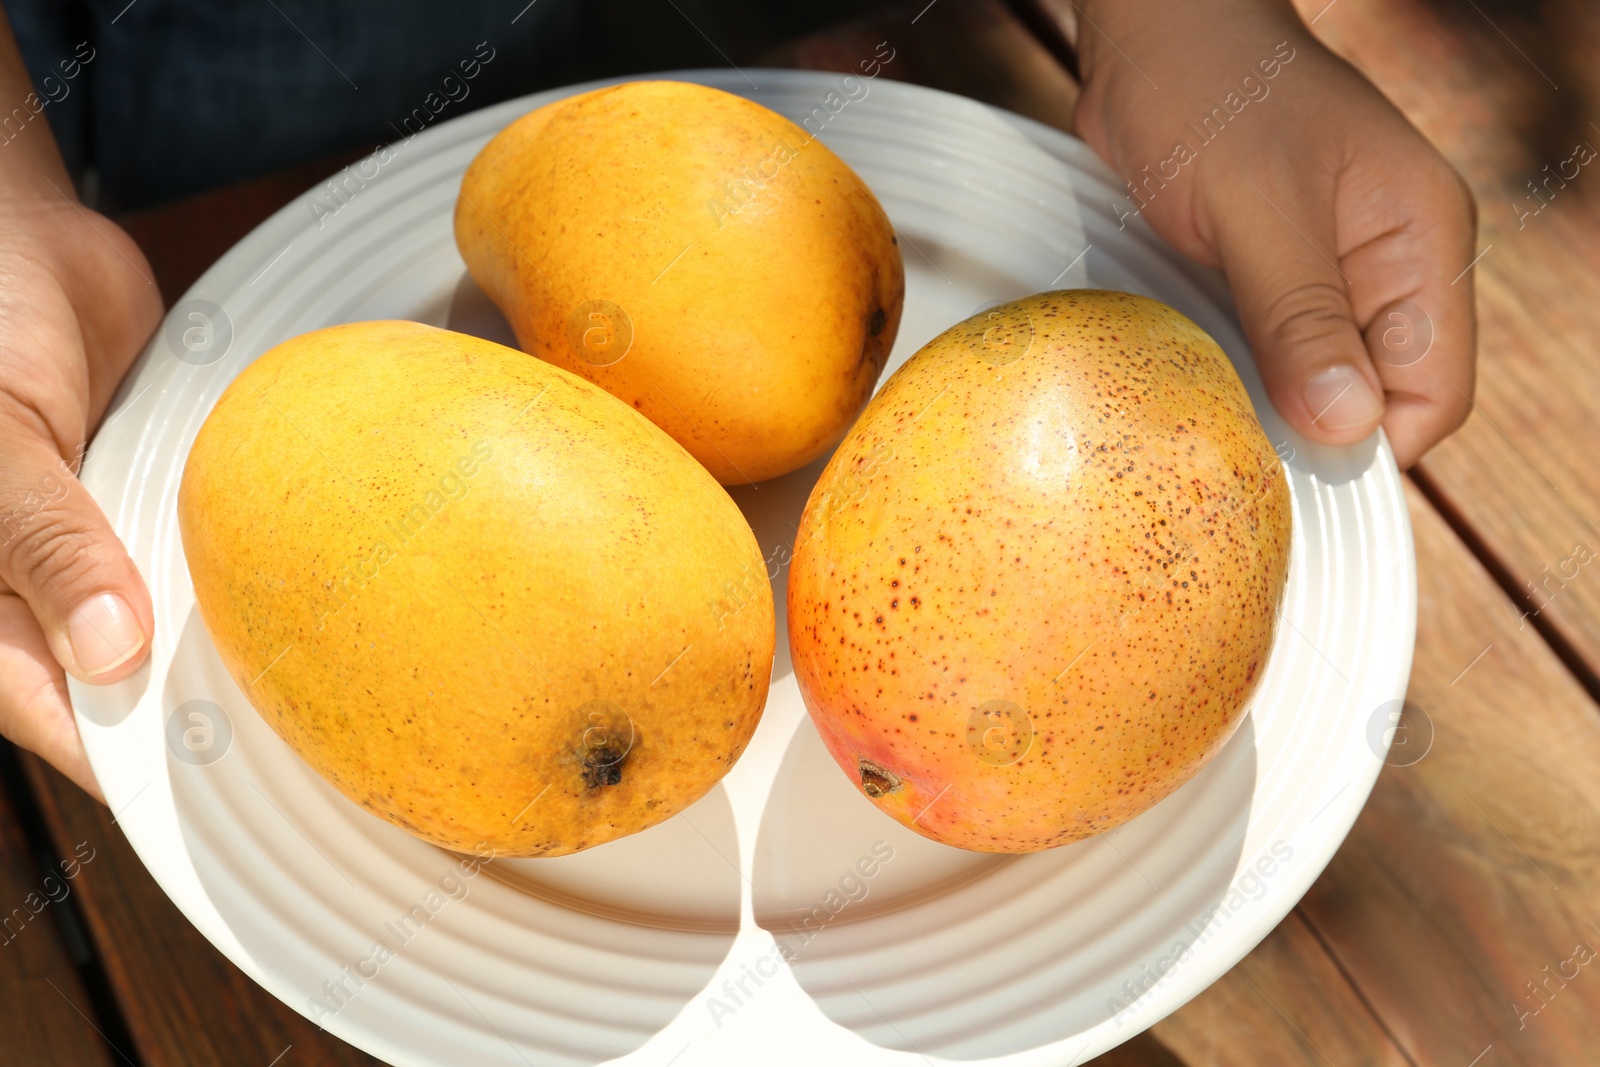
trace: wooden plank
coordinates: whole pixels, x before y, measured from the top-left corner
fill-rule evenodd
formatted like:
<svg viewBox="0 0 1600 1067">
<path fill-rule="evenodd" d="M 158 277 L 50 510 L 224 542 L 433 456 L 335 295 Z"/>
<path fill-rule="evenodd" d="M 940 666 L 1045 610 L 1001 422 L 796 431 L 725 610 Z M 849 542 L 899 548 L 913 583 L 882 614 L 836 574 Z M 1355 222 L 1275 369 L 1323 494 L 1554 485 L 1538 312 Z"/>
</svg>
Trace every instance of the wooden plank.
<svg viewBox="0 0 1600 1067">
<path fill-rule="evenodd" d="M 1409 1062 L 1338 969 L 1297 908 L 1243 961 L 1188 1005 L 1153 1028 L 1152 1033 L 1187 1067 L 1325 1067 L 1329 1064 L 1401 1067 Z"/>
<path fill-rule="evenodd" d="M 75 898 L 143 1063 L 149 1067 L 233 1067 L 282 1061 L 286 1065 L 376 1065 L 381 1063 L 323 1031 L 256 985 L 204 939 L 156 884 L 106 810 L 37 758 L 27 755 L 25 769 L 57 847 L 70 854 L 72 843 L 87 842 L 97 856 L 75 879 Z"/>
<path fill-rule="evenodd" d="M 1600 691 L 1600 568 L 1586 566 L 1600 549 L 1600 470 L 1589 447 L 1600 410 L 1600 363 L 1592 354 L 1600 329 L 1600 166 L 1568 162 L 1579 143 L 1600 150 L 1600 81 L 1592 76 L 1600 53 L 1600 23 L 1576 0 L 1558 0 L 1524 16 L 1508 4 L 1447 6 L 1412 0 L 1340 0 L 1315 24 L 1318 35 L 1368 74 L 1465 175 L 1480 201 L 1480 259 L 1475 271 L 1480 329 L 1477 410 L 1464 428 L 1422 461 L 1422 483 L 1462 528 L 1471 529 L 1504 586 L 1523 590 L 1521 608 L 1571 655 L 1592 691 Z M 1302 13 L 1315 14 L 1326 0 L 1299 0 Z"/>
<path fill-rule="evenodd" d="M 1501 590 L 1414 489 L 1409 489 L 1420 573 L 1419 647 L 1408 698 L 1423 710 L 1407 725 L 1418 744 L 1431 721 L 1432 748 L 1412 766 L 1387 766 L 1356 827 L 1300 907 L 1388 1028 L 1418 1064 L 1463 1067 L 1492 1048 L 1485 1066 L 1592 1063 L 1600 1044 L 1600 949 L 1600 718 L 1592 701 L 1532 628 L 1519 629 Z"/>
<path fill-rule="evenodd" d="M 893 60 L 877 65 L 882 76 L 972 97 L 1070 132 L 1079 88 L 1052 54 L 999 0 L 936 4 L 912 0 L 767 51 L 758 60 L 764 65 L 860 73 L 860 63 L 873 59 L 881 42 L 893 50 Z"/>
<path fill-rule="evenodd" d="M 0 1064 L 54 1064 L 60 1067 L 103 1067 L 119 1061 L 97 1031 L 100 1024 L 78 972 L 63 943 L 55 910 L 72 897 L 87 868 L 99 858 L 90 845 L 76 855 L 68 846 L 68 867 L 39 870 L 30 851 L 15 810 L 4 789 L 0 787 L 0 1003 L 5 1006 L 6 1024 L 0 1028 Z"/>
<path fill-rule="evenodd" d="M 1177 1056 L 1150 1032 L 1146 1031 L 1105 1054 L 1085 1062 L 1084 1067 L 1188 1067 L 1187 1062 Z"/>
</svg>

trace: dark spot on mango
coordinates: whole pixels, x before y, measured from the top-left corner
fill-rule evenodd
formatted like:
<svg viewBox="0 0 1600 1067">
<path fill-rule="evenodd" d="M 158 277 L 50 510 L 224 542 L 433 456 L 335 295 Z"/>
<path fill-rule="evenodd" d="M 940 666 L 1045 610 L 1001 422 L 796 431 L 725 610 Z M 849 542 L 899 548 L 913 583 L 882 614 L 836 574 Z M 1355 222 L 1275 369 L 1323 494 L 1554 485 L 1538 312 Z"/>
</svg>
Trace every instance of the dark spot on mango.
<svg viewBox="0 0 1600 1067">
<path fill-rule="evenodd" d="M 630 750 L 620 741 L 612 738 L 597 746 L 584 748 L 581 774 L 586 787 L 591 790 L 619 784 L 622 779 L 622 771 Z"/>
<path fill-rule="evenodd" d="M 893 793 L 901 788 L 902 783 L 899 777 L 874 762 L 863 757 L 858 757 L 858 767 L 863 791 L 870 797 L 877 798 Z"/>
</svg>

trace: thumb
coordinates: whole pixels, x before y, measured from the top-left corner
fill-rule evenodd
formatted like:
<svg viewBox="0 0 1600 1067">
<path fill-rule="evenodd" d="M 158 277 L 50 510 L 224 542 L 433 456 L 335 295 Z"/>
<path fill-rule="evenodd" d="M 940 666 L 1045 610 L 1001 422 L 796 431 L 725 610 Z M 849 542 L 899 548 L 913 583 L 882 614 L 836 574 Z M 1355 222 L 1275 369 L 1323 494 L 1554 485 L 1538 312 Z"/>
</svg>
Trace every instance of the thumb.
<svg viewBox="0 0 1600 1067">
<path fill-rule="evenodd" d="M 1265 386 L 1276 410 L 1293 428 L 1311 440 L 1334 445 L 1353 444 L 1375 432 L 1384 417 L 1384 391 L 1354 318 L 1349 281 L 1338 264 L 1332 194 L 1292 200 L 1279 194 L 1272 199 L 1251 181 L 1251 210 L 1232 210 L 1216 225 L 1216 245 Z"/>
<path fill-rule="evenodd" d="M 154 622 L 150 599 L 139 573 L 99 508 L 49 441 L 31 428 L 0 420 L 0 438 L 7 442 L 6 454 L 0 460 L 0 578 L 25 600 L 38 621 L 53 656 L 65 670 L 86 683 L 105 684 L 130 675 L 147 656 Z"/>
</svg>

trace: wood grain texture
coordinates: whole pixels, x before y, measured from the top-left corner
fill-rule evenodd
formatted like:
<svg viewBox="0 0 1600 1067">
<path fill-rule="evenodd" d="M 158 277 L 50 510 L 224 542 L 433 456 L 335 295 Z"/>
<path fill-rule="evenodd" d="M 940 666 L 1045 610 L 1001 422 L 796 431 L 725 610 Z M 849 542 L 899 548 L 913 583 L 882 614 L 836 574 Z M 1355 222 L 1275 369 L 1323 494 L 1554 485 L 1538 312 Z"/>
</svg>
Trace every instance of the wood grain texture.
<svg viewBox="0 0 1600 1067">
<path fill-rule="evenodd" d="M 1465 175 L 1480 204 L 1479 262 L 1475 270 L 1480 336 L 1476 410 L 1462 430 L 1432 451 L 1420 465 L 1424 484 L 1456 521 L 1480 540 L 1503 585 L 1523 591 L 1513 619 L 1528 611 L 1559 645 L 1570 646 L 1593 692 L 1600 677 L 1600 568 L 1579 562 L 1600 546 L 1600 465 L 1593 461 L 1600 383 L 1600 163 L 1564 165 L 1579 144 L 1600 150 L 1600 9 L 1577 0 L 1522 5 L 1500 0 L 1342 0 L 1316 21 L 1316 33 L 1368 75 Z M 1323 8 L 1327 0 L 1297 0 L 1308 17 Z M 1543 183 L 1559 169 L 1577 177 Z"/>
<path fill-rule="evenodd" d="M 1187 1067 L 1187 1062 L 1177 1056 L 1148 1030 L 1106 1053 L 1085 1062 L 1084 1067 Z"/>
<path fill-rule="evenodd" d="M 40 871 L 24 839 L 16 812 L 4 789 L 0 789 L 0 1000 L 6 1023 L 0 1027 L 0 1063 L 22 1065 L 49 1064 L 61 1067 L 99 1067 L 120 1062 L 97 1031 L 94 1010 L 61 936 L 54 910 L 74 892 L 84 873 L 75 856 L 73 867 Z M 91 866 L 97 856 L 85 851 Z M 65 854 L 73 856 L 71 844 Z M 71 870 L 77 877 L 64 877 Z"/>
<path fill-rule="evenodd" d="M 1300 907 L 1416 1064 L 1463 1067 L 1492 1047 L 1484 1065 L 1585 1065 L 1600 1061 L 1600 955 L 1600 920 L 1600 717 L 1594 704 L 1532 628 L 1519 629 L 1502 592 L 1417 491 L 1409 489 L 1420 578 L 1419 636 L 1409 698 L 1421 712 L 1407 714 L 1411 744 L 1421 744 L 1431 724 L 1432 748 L 1412 766 L 1387 766 L 1351 835 Z"/>
<path fill-rule="evenodd" d="M 1046 46 L 999 0 L 946 0 L 930 4 L 925 0 L 912 0 L 772 49 L 759 57 L 762 65 L 857 73 L 860 61 L 871 58 L 880 41 L 894 49 L 894 59 L 881 67 L 882 76 L 968 96 L 1070 132 L 1078 93 L 1077 85 Z"/>
<path fill-rule="evenodd" d="M 211 946 L 161 891 L 106 810 L 37 758 L 27 755 L 25 769 L 57 847 L 71 853 L 72 843 L 87 841 L 98 853 L 75 880 L 75 895 L 142 1062 L 148 1067 L 229 1067 L 270 1064 L 279 1056 L 284 1067 L 315 1065 L 375 1065 L 380 1062 L 324 1032 L 262 989 Z"/>
<path fill-rule="evenodd" d="M 1153 1034 L 1188 1067 L 1254 1067 L 1258 1065 L 1325 1067 L 1329 1064 L 1403 1067 L 1408 1061 L 1334 963 L 1297 908 L 1241 962 L 1189 1004 L 1153 1028 Z"/>
</svg>

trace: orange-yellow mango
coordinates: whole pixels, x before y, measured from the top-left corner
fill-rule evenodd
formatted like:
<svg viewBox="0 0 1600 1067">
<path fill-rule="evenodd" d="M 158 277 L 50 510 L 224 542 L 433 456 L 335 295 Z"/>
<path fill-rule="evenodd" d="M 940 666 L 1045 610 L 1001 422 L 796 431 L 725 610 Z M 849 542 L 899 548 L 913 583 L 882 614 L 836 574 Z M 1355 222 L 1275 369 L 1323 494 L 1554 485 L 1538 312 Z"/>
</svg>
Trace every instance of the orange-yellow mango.
<svg viewBox="0 0 1600 1067">
<path fill-rule="evenodd" d="M 599 384 L 666 430 L 726 485 L 759 481 L 796 469 L 827 452 L 859 413 L 887 360 L 900 319 L 904 289 L 903 265 L 893 228 L 864 181 L 805 129 L 747 99 L 705 86 L 649 80 L 610 87 L 551 103 L 513 122 L 481 150 L 462 181 L 455 217 L 456 241 L 474 279 L 506 314 L 523 349 Z"/>
<path fill-rule="evenodd" d="M 260 714 L 301 757 L 351 800 L 428 841 L 447 848 L 517 856 L 566 854 L 650 827 L 711 790 L 742 752 L 765 704 L 774 646 L 773 605 L 758 544 L 736 505 L 707 472 L 661 430 L 589 382 L 501 345 L 411 322 L 365 322 L 319 330 L 287 341 L 261 356 L 227 388 L 201 427 L 184 469 L 179 496 L 180 530 L 199 610 L 232 677 Z"/>
<path fill-rule="evenodd" d="M 1085 838 L 1140 814 L 1189 779 L 1232 736 L 1266 663 L 1286 575 L 1291 521 L 1286 480 L 1237 374 L 1214 341 L 1183 315 L 1153 300 L 1111 291 L 1042 293 L 973 317 L 932 340 L 886 383 L 833 456 L 807 504 L 787 581 L 791 655 L 804 700 L 830 752 L 853 781 L 888 815 L 930 838 L 980 852 L 1029 852 Z"/>
</svg>

